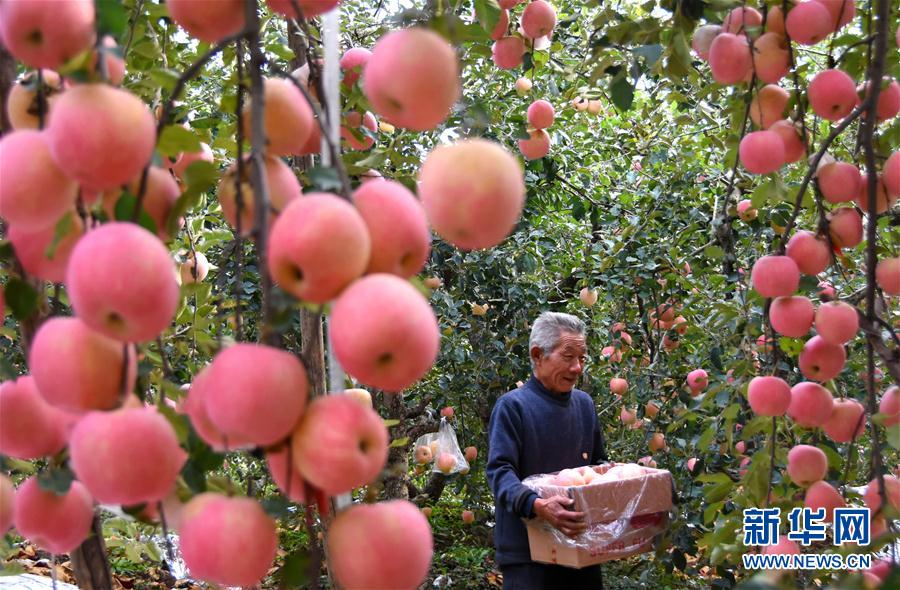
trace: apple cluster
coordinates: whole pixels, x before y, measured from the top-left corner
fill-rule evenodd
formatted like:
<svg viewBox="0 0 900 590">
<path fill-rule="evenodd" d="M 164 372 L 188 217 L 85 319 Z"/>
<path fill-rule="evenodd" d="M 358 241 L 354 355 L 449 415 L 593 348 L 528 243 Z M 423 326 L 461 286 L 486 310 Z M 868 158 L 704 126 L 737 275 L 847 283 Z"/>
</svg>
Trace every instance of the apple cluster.
<svg viewBox="0 0 900 590">
<path fill-rule="evenodd" d="M 758 80 L 766 84 L 756 94 L 750 106 L 749 115 L 757 129 L 742 138 L 739 148 L 740 160 L 747 171 L 753 174 L 769 174 L 788 164 L 803 160 L 807 150 L 806 139 L 786 113 L 791 95 L 779 83 L 788 73 L 791 66 L 789 42 L 813 46 L 847 25 L 855 17 L 855 2 L 846 0 L 810 0 L 795 4 L 785 16 L 780 6 L 770 7 L 764 18 L 756 9 L 748 7 L 734 8 L 720 25 L 710 24 L 699 27 L 694 34 L 691 46 L 699 56 L 708 62 L 714 79 L 720 84 L 731 85 Z M 839 121 L 849 115 L 870 90 L 864 85 L 857 86 L 846 72 L 835 67 L 817 73 L 808 85 L 806 98 L 814 113 L 826 120 Z M 817 172 L 823 194 L 831 202 L 857 201 L 863 209 L 867 208 L 867 183 L 855 166 L 831 160 L 822 161 Z M 888 122 L 900 112 L 900 86 L 894 79 L 884 79 L 876 108 L 878 122 Z M 896 163 L 893 171 L 886 165 L 882 175 L 891 177 L 892 186 L 886 186 L 887 179 L 879 176 L 878 213 L 885 211 L 900 195 Z"/>
<path fill-rule="evenodd" d="M 14 492 L 5 476 L 0 482 L 2 523 L 53 552 L 70 552 L 88 536 L 94 503 L 145 505 L 150 514 L 164 501 L 192 575 L 221 585 L 256 585 L 272 565 L 277 543 L 276 525 L 255 500 L 204 493 L 183 506 L 173 499 L 176 479 L 187 457 L 171 424 L 156 408 L 142 405 L 133 395 L 139 344 L 157 339 L 171 324 L 180 301 L 179 284 L 203 280 L 210 267 L 203 255 L 191 253 L 179 272 L 166 246 L 168 223 L 188 166 L 199 160 L 213 161 L 209 146 L 165 160 L 163 167 L 149 166 L 156 144 L 156 118 L 132 92 L 113 86 L 124 78 L 124 64 L 107 59 L 100 79 L 76 84 L 55 72 L 82 52 L 96 53 L 94 2 L 77 0 L 51 7 L 47 2 L 8 2 L 0 5 L 0 36 L 13 55 L 41 73 L 29 73 L 16 85 L 8 109 L 17 129 L 0 140 L 0 216 L 8 223 L 11 242 L 28 275 L 63 284 L 75 317 L 54 317 L 41 324 L 27 353 L 30 374 L 0 385 L 0 454 L 31 460 L 67 451 L 76 480 L 63 495 L 44 489 L 31 477 Z M 253 188 L 247 180 L 256 160 L 247 158 L 238 199 L 236 163 L 223 172 L 216 195 L 226 221 L 247 237 L 261 221 L 271 228 L 265 262 L 279 287 L 303 302 L 331 305 L 330 330 L 335 353 L 345 370 L 360 382 L 392 393 L 404 390 L 428 372 L 438 353 L 439 333 L 434 312 L 408 279 L 422 270 L 430 251 L 431 229 L 462 250 L 491 248 L 511 233 L 522 211 L 525 193 L 522 170 L 516 158 L 496 143 L 476 138 L 436 147 L 420 167 L 418 197 L 398 182 L 382 179 L 363 183 L 348 201 L 331 193 L 302 193 L 299 181 L 281 157 L 318 152 L 321 135 L 314 111 L 299 88 L 309 84 L 309 68 L 288 79 L 264 80 L 266 152 L 262 161 L 270 195 L 269 219 L 256 221 Z M 181 408 L 200 438 L 218 451 L 263 447 L 274 480 L 289 498 L 306 503 L 310 488 L 326 495 L 342 494 L 374 480 L 387 460 L 388 432 L 376 411 L 353 395 L 331 395 L 309 401 L 307 372 L 294 354 L 263 344 L 239 343 L 222 350 L 193 379 Z M 359 84 L 385 127 L 432 130 L 447 117 L 461 90 L 455 50 L 440 36 L 423 28 L 387 32 L 371 50 L 353 48 L 341 59 L 345 88 Z M 331 550 L 335 575 L 344 587 L 416 587 L 427 572 L 432 550 L 431 532 L 423 515 L 408 502 L 354 507 L 337 515 L 327 538 Z M 200 41 L 219 42 L 244 28 L 243 1 L 201 2 L 173 0 L 165 4 L 172 19 Z M 155 224 L 157 234 L 123 221 L 99 224 L 83 212 L 101 209 L 113 219 L 123 185 L 132 195 L 143 193 L 142 207 Z M 344 114 L 342 138 L 349 149 L 370 149 L 377 122 L 372 112 Z M 356 549 L 372 526 L 380 530 L 384 555 Z M 299 0 L 307 19 L 336 6 L 338 0 Z M 269 0 L 270 9 L 293 16 L 293 2 Z M 388 555 L 405 554 L 403 568 L 385 569 Z M 242 117 L 245 136 L 252 133 L 250 100 Z M 379 567 L 377 576 L 359 558 L 364 552 Z"/>
<path fill-rule="evenodd" d="M 548 47 L 557 19 L 556 11 L 552 5 L 544 0 L 532 0 L 527 2 L 520 18 L 520 25 L 517 32 L 509 35 L 510 19 L 510 11 L 524 0 L 499 0 L 500 12 L 498 21 L 490 35 L 494 42 L 492 49 L 492 60 L 499 69 L 514 69 L 522 65 L 524 56 L 529 45 L 534 50 Z"/>
</svg>

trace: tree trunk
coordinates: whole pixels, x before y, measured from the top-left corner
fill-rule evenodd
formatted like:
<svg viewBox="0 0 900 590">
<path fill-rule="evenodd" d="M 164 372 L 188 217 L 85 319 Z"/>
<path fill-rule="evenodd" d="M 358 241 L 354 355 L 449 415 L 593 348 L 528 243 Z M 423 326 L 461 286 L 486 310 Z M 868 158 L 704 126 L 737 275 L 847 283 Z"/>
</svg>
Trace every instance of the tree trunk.
<svg viewBox="0 0 900 590">
<path fill-rule="evenodd" d="M 6 133 L 12 130 L 8 116 L 6 106 L 10 90 L 15 81 L 16 73 L 16 64 L 14 59 L 2 44 L 0 44 L 0 127 L 1 135 Z"/>
<path fill-rule="evenodd" d="M 113 590 L 112 579 L 99 517 L 95 514 L 93 519 L 91 535 L 75 550 L 70 555 L 73 571 L 78 587 L 82 590 Z"/>
<path fill-rule="evenodd" d="M 407 485 L 409 465 L 408 460 L 408 454 L 409 444 L 390 448 L 387 463 L 387 474 L 384 479 L 384 485 L 383 492 L 385 499 L 409 499 Z M 391 428 L 391 438 L 395 440 L 399 438 L 404 438 L 409 434 L 405 419 L 405 407 L 403 401 L 403 393 L 398 394 L 384 394 L 383 399 L 388 418 L 399 420 L 399 424 Z"/>
</svg>

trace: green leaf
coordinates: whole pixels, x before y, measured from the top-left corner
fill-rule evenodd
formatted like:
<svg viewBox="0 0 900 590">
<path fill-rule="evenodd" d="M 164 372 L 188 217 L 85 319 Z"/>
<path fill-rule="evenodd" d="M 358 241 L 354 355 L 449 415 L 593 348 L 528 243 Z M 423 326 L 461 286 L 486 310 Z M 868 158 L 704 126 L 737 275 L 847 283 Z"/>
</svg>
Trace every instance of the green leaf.
<svg viewBox="0 0 900 590">
<path fill-rule="evenodd" d="M 642 56 L 645 60 L 648 67 L 652 68 L 662 55 L 663 49 L 662 45 L 658 44 L 651 45 L 646 45 L 633 49 L 633 53 Z"/>
<path fill-rule="evenodd" d="M 481 26 L 488 34 L 492 33 L 494 29 L 499 21 L 500 13 L 500 8 L 497 0 L 475 0 L 475 8 L 477 19 Z"/>
<path fill-rule="evenodd" d="M 406 446 L 409 442 L 409 437 L 405 437 L 401 438 L 392 440 L 389 446 L 392 447 L 402 447 Z"/>
<path fill-rule="evenodd" d="M 41 489 L 52 492 L 58 495 L 64 495 L 68 493 L 71 484 L 74 479 L 74 475 L 68 468 L 60 467 L 48 469 L 38 474 L 37 479 L 38 484 Z"/>
<path fill-rule="evenodd" d="M 612 100 L 616 107 L 623 111 L 629 110 L 633 104 L 634 96 L 634 89 L 630 82 L 623 75 L 614 79 L 610 85 L 610 92 Z"/>
<path fill-rule="evenodd" d="M 30 284 L 18 278 L 11 278 L 4 289 L 5 301 L 10 308 L 14 317 L 19 320 L 24 320 L 30 317 L 37 311 L 38 305 L 39 295 L 35 288 Z"/>
<path fill-rule="evenodd" d="M 115 220 L 131 222 L 134 211 L 137 205 L 137 198 L 127 191 L 123 191 L 115 206 Z M 157 231 L 156 223 L 143 206 L 138 219 L 138 224 L 146 229 L 155 235 Z"/>
<path fill-rule="evenodd" d="M 111 35 L 117 39 L 121 39 L 128 25 L 128 16 L 121 0 L 94 0 L 96 14 L 97 28 L 99 35 L 107 34 Z"/>
<path fill-rule="evenodd" d="M 197 152 L 201 150 L 201 142 L 198 136 L 191 130 L 179 125 L 169 125 L 164 127 L 157 145 L 157 149 L 162 155 L 176 157 L 179 153 L 186 152 Z"/>
<path fill-rule="evenodd" d="M 50 244 L 45 251 L 44 256 L 51 260 L 53 259 L 55 252 L 62 239 L 70 232 L 73 226 L 74 212 L 68 212 L 56 223 L 54 230 L 54 236 Z"/>
<path fill-rule="evenodd" d="M 175 87 L 179 78 L 179 73 L 174 70 L 163 68 L 155 68 L 148 72 L 148 77 L 155 85 L 164 90 L 170 93 Z"/>
<path fill-rule="evenodd" d="M 308 552 L 305 548 L 301 548 L 294 551 L 285 557 L 283 565 L 276 575 L 279 580 L 279 588 L 303 588 L 307 586 L 308 578 L 307 574 L 309 567 L 310 557 Z"/>
<path fill-rule="evenodd" d="M 319 191 L 328 192 L 338 191 L 342 189 L 342 185 L 336 169 L 331 167 L 326 167 L 317 166 L 306 171 L 310 181 L 315 189 Z"/>
</svg>

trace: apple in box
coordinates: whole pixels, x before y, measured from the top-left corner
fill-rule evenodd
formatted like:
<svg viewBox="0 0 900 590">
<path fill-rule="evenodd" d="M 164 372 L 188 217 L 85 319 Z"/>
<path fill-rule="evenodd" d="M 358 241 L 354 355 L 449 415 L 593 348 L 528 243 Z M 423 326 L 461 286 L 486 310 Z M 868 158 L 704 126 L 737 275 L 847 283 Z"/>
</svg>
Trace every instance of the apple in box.
<svg viewBox="0 0 900 590">
<path fill-rule="evenodd" d="M 603 465 L 580 467 L 535 477 L 532 487 L 543 497 L 562 495 L 575 499 L 573 510 L 584 512 L 588 525 L 588 531 L 574 538 L 567 537 L 539 519 L 526 520 L 532 560 L 580 568 L 653 550 L 653 538 L 668 527 L 668 514 L 672 506 L 673 479 L 668 471 L 631 464 L 608 463 Z"/>
</svg>

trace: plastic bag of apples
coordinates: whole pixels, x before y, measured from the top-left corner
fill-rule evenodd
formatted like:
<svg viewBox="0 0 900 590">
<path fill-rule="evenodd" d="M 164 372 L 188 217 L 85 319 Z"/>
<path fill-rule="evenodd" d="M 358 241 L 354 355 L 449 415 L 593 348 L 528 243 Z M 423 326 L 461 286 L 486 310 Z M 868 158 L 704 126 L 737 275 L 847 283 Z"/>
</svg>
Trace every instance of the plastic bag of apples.
<svg viewBox="0 0 900 590">
<path fill-rule="evenodd" d="M 523 484 L 534 490 L 542 497 L 561 495 L 575 499 L 572 510 L 584 512 L 589 527 L 585 532 L 572 539 L 543 521 L 535 519 L 526 521 L 532 560 L 579 568 L 652 550 L 654 538 L 667 529 L 673 502 L 673 480 L 669 471 L 632 464 L 607 463 L 602 465 L 565 469 L 555 473 L 534 475 L 523 480 Z"/>
<path fill-rule="evenodd" d="M 439 472 L 448 475 L 455 473 L 467 474 L 470 467 L 458 443 L 455 432 L 446 417 L 442 417 L 438 432 L 425 434 L 417 439 L 414 449 L 415 461 L 419 464 L 433 463 L 433 472 Z"/>
</svg>

